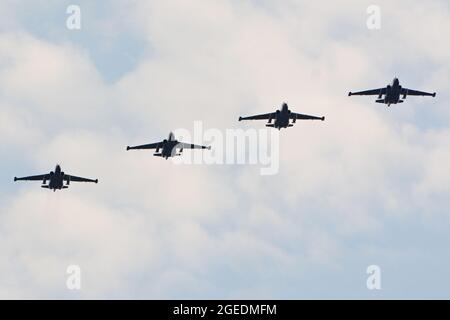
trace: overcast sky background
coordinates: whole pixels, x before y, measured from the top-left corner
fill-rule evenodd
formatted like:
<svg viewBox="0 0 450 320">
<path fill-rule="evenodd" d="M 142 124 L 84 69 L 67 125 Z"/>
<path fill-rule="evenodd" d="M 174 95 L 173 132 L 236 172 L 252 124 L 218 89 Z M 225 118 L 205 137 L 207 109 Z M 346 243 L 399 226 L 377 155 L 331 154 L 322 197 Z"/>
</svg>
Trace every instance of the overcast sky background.
<svg viewBox="0 0 450 320">
<path fill-rule="evenodd" d="M 0 0 L 0 298 L 375 298 L 450 298 L 450 210 L 450 42 L 450 5 L 448 1 L 377 1 L 382 11 L 381 31 L 366 28 L 368 1 L 323 2 L 311 1 L 203 1 L 197 0 L 121 1 Z M 280 174 L 261 177 L 258 166 L 177 165 L 152 156 L 151 152 L 124 152 L 127 145 L 156 142 L 175 128 L 193 129 L 193 121 L 202 120 L 205 128 L 263 128 L 263 122 L 237 123 L 238 115 L 269 112 L 286 100 L 295 112 L 327 116 L 325 122 L 298 122 L 294 128 L 280 132 Z M 389 108 L 374 102 L 375 97 L 347 97 L 347 92 L 384 86 L 396 76 L 408 88 L 437 92 L 437 98 L 410 97 L 403 104 Z M 69 190 L 53 193 L 39 187 L 39 183 L 13 183 L 14 176 L 48 173 L 58 163 L 70 174 L 100 179 L 99 185 L 72 184 Z M 82 7 L 82 30 L 73 31 L 66 29 L 66 7 L 72 3 Z M 73 263 L 82 268 L 82 291 L 69 291 L 66 287 L 66 268 Z M 366 289 L 366 266 L 378 264 L 382 272 L 382 291 Z"/>
</svg>

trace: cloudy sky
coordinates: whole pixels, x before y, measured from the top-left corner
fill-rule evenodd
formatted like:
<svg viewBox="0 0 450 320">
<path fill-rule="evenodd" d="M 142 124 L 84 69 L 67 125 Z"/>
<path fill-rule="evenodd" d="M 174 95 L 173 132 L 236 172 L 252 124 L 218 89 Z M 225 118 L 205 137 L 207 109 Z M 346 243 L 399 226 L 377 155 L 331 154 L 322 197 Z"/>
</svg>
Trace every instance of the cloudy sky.
<svg viewBox="0 0 450 320">
<path fill-rule="evenodd" d="M 347 1 L 333 4 L 314 1 L 195 0 L 135 1 L 0 0 L 0 298 L 170 298 L 262 298 L 285 299 L 310 298 L 450 298 L 450 166 L 450 42 L 450 3 L 446 0 L 418 1 Z M 262 176 L 257 165 L 179 165 L 152 156 L 151 152 L 124 152 L 127 145 L 156 142 L 178 127 L 192 130 L 195 120 L 212 129 L 264 128 L 263 122 L 237 123 L 238 115 L 269 112 L 286 100 L 295 112 L 327 116 L 325 122 L 302 122 L 280 134 L 280 169 L 277 175 Z M 373 102 L 375 97 L 347 97 L 347 92 L 384 86 L 397 76 L 405 87 L 438 93 L 436 98 L 410 97 L 401 105 L 389 108 Z M 100 179 L 99 185 L 72 184 L 69 190 L 53 193 L 39 187 L 39 183 L 13 183 L 13 176 L 48 173 L 59 162 L 67 173 Z M 82 288 L 78 292 L 66 289 L 67 266 L 78 265 L 82 271 Z M 81 7 L 81 30 L 68 30 L 66 8 L 73 3 Z M 374 3 L 381 8 L 381 30 L 367 29 L 367 8 Z M 367 290 L 367 266 L 380 266 L 382 290 Z"/>
</svg>

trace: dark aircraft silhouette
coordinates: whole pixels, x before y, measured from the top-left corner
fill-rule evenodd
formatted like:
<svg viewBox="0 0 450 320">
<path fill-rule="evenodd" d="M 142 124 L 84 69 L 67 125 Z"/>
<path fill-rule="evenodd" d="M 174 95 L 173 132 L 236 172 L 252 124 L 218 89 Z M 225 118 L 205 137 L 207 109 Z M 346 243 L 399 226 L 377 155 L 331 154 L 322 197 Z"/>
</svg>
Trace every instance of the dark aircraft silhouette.
<svg viewBox="0 0 450 320">
<path fill-rule="evenodd" d="M 13 181 L 43 181 L 43 185 L 40 187 L 44 188 L 49 189 L 54 191 L 63 189 L 67 189 L 71 182 L 89 182 L 98 183 L 98 179 L 94 180 L 79 177 L 68 175 L 61 171 L 61 166 L 57 165 L 54 172 L 53 171 L 48 174 L 39 175 L 20 178 L 15 177 Z M 49 181 L 48 186 L 45 182 Z M 67 183 L 64 186 L 64 180 Z"/>
<path fill-rule="evenodd" d="M 246 120 L 268 120 L 268 124 L 266 124 L 267 127 L 271 127 L 279 129 L 283 128 L 292 127 L 296 120 L 319 120 L 324 121 L 326 117 L 319 117 L 301 114 L 295 113 L 290 111 L 288 107 L 287 103 L 283 103 L 281 109 L 276 111 L 272 113 L 262 114 L 253 116 L 245 117 L 239 117 L 239 121 Z M 289 123 L 289 120 L 292 120 L 292 124 Z M 273 125 L 272 120 L 275 120 Z"/>
<path fill-rule="evenodd" d="M 169 157 L 180 156 L 184 148 L 185 149 L 206 149 L 210 150 L 212 148 L 209 146 L 204 146 L 192 144 L 184 143 L 176 140 L 174 134 L 171 132 L 168 137 L 168 139 L 164 139 L 163 141 L 155 143 L 144 145 L 132 147 L 128 146 L 126 150 L 149 149 L 156 149 L 156 153 L 154 153 L 154 156 L 162 157 L 167 160 Z M 177 153 L 177 149 L 180 149 L 180 153 Z"/>
<path fill-rule="evenodd" d="M 399 82 L 398 78 L 394 78 L 393 83 L 383 88 L 364 91 L 358 92 L 349 92 L 348 96 L 357 95 L 378 95 L 377 103 L 381 103 L 386 104 L 389 106 L 392 104 L 403 103 L 408 95 L 413 96 L 430 96 L 435 97 L 437 93 L 430 93 L 413 90 L 402 87 Z M 386 96 L 383 98 L 382 96 Z"/>
</svg>

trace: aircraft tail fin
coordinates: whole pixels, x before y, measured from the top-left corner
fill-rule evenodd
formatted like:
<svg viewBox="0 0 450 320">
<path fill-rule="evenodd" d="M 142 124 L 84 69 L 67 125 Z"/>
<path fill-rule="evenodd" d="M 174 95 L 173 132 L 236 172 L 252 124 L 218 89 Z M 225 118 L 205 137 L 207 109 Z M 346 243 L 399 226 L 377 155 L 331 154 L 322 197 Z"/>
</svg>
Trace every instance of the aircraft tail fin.
<svg viewBox="0 0 450 320">
<path fill-rule="evenodd" d="M 47 185 L 42 185 L 41 188 L 44 188 L 49 189 L 51 188 Z"/>
<path fill-rule="evenodd" d="M 153 155 L 158 157 L 162 157 L 164 156 L 160 153 L 155 153 Z"/>
<path fill-rule="evenodd" d="M 398 103 L 403 103 L 405 101 L 403 100 L 399 100 Z"/>
<path fill-rule="evenodd" d="M 266 124 L 266 127 L 275 127 L 275 125 L 273 124 Z"/>
<path fill-rule="evenodd" d="M 385 100 L 383 99 L 380 99 L 376 100 L 376 103 L 385 103 Z"/>
<path fill-rule="evenodd" d="M 293 127 L 294 125 L 293 124 L 289 124 L 288 127 Z"/>
</svg>

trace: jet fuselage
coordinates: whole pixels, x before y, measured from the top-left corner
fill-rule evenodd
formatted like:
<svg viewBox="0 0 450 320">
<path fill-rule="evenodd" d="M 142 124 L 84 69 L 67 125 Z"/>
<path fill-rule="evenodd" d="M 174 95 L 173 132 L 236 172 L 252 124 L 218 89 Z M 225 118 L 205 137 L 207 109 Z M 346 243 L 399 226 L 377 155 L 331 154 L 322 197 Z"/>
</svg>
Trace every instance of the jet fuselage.
<svg viewBox="0 0 450 320">
<path fill-rule="evenodd" d="M 290 127 L 289 121 L 290 117 L 290 111 L 287 104 L 285 103 L 284 103 L 281 108 L 281 109 L 276 111 L 273 128 L 274 127 L 278 129 Z M 269 119 L 269 123 L 271 122 Z"/>
<path fill-rule="evenodd" d="M 175 139 L 173 133 L 170 133 L 168 139 L 163 140 L 162 145 L 161 153 L 157 153 L 159 152 L 158 148 L 156 151 L 155 156 L 160 156 L 166 159 L 167 161 L 167 159 L 176 155 L 176 146 L 178 145 L 179 141 Z"/>
<path fill-rule="evenodd" d="M 388 105 L 389 106 L 392 104 L 402 103 L 404 101 L 400 99 L 401 91 L 402 87 L 400 85 L 399 81 L 396 77 L 391 84 L 386 87 L 386 92 L 385 97 L 386 98 L 377 100 L 377 102 L 383 103 Z"/>
<path fill-rule="evenodd" d="M 60 166 L 58 165 L 57 165 L 54 172 L 50 172 L 50 177 L 48 185 L 46 185 L 46 181 L 44 179 L 42 188 L 47 188 L 54 191 L 59 190 L 66 188 L 67 188 L 64 184 L 64 179 L 65 175 L 62 171 Z"/>
</svg>

